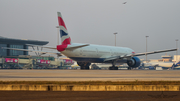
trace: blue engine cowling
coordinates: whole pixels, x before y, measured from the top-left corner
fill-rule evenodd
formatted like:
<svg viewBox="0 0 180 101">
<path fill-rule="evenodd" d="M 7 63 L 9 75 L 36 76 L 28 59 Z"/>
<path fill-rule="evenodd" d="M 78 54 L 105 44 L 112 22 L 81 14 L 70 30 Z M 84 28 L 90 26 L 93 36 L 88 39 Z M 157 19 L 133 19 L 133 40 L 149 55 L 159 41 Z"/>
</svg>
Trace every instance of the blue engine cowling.
<svg viewBox="0 0 180 101">
<path fill-rule="evenodd" d="M 137 57 L 133 57 L 129 60 L 127 60 L 127 63 L 129 67 L 134 67 L 132 68 L 139 67 L 141 62 L 139 58 Z"/>
</svg>

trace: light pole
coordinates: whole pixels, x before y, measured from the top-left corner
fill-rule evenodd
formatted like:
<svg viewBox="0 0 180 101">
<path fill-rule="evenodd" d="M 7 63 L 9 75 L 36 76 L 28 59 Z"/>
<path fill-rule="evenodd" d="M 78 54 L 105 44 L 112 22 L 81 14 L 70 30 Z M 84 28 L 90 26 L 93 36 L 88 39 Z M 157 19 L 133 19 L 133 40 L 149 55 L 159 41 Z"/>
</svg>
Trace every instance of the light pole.
<svg viewBox="0 0 180 101">
<path fill-rule="evenodd" d="M 147 52 L 147 38 L 150 36 L 146 36 L 146 54 Z M 146 55 L 146 63 L 147 61 L 147 53 Z"/>
<path fill-rule="evenodd" d="M 61 27 L 57 26 L 56 25 L 57 31 L 57 45 L 59 45 L 59 28 Z"/>
<path fill-rule="evenodd" d="M 178 60 L 177 59 L 178 55 L 177 57 L 178 53 L 178 39 L 176 39 L 176 50 L 177 48 L 176 55 L 176 63 Z"/>
<path fill-rule="evenodd" d="M 115 38 L 115 47 L 116 45 L 116 37 L 117 31 L 115 34 L 114 32 Z"/>
</svg>

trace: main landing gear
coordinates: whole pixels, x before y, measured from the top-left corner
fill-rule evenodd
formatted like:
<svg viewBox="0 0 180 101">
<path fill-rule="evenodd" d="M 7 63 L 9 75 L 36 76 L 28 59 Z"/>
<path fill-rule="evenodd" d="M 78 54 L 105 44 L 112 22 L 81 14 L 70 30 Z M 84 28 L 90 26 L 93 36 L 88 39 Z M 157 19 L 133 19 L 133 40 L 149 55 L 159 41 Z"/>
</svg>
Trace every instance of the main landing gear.
<svg viewBox="0 0 180 101">
<path fill-rule="evenodd" d="M 116 62 L 117 61 L 113 61 L 112 64 L 111 68 L 110 66 L 109 69 L 110 70 L 118 70 L 118 67 L 115 66 Z"/>
<path fill-rule="evenodd" d="M 81 70 L 89 70 L 89 66 L 92 64 L 88 62 L 77 62 L 77 63 L 81 68 Z"/>
<path fill-rule="evenodd" d="M 133 67 L 128 67 L 128 70 L 131 70 L 132 68 Z"/>
<path fill-rule="evenodd" d="M 110 69 L 108 70 L 118 70 L 118 67 L 112 66 L 108 68 Z"/>
</svg>

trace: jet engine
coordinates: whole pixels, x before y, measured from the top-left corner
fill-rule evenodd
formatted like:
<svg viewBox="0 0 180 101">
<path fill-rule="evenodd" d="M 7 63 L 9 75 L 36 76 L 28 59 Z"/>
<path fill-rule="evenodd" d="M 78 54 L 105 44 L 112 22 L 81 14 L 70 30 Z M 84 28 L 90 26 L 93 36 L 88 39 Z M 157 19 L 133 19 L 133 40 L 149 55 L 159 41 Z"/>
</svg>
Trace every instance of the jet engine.
<svg viewBox="0 0 180 101">
<path fill-rule="evenodd" d="M 139 67 L 141 62 L 139 58 L 137 57 L 133 57 L 129 60 L 127 60 L 127 63 L 129 67 L 134 67 L 132 68 Z"/>
</svg>

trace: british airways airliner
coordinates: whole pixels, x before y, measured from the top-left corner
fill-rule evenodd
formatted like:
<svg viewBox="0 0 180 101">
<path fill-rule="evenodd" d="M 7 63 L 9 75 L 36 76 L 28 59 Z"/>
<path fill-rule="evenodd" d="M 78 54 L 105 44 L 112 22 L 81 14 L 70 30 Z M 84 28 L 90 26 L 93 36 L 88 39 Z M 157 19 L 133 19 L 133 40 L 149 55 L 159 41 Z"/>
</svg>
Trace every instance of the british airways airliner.
<svg viewBox="0 0 180 101">
<path fill-rule="evenodd" d="M 97 45 L 90 44 L 72 43 L 68 32 L 61 14 L 60 12 L 57 12 L 58 16 L 58 20 L 60 31 L 61 45 L 57 45 L 57 47 L 43 47 L 45 48 L 56 49 L 61 53 L 56 53 L 41 51 L 30 50 L 24 49 L 20 49 L 4 47 L 4 49 L 9 49 L 25 51 L 38 52 L 39 52 L 42 54 L 50 53 L 52 54 L 56 54 L 60 56 L 62 54 L 68 57 L 73 60 L 77 61 L 77 63 L 81 68 L 82 69 L 89 69 L 90 64 L 93 63 L 112 63 L 112 66 L 108 68 L 111 70 L 116 70 L 119 68 L 115 66 L 117 62 L 118 63 L 127 63 L 129 67 L 128 69 L 135 68 L 140 66 L 140 59 L 137 57 L 135 56 L 140 56 L 145 55 L 158 53 L 171 51 L 175 51 L 178 49 L 172 49 L 157 51 L 141 53 L 135 53 L 134 50 L 131 49 L 126 47 L 117 47 L 113 46 Z M 34 45 L 29 45 L 32 46 Z"/>
<path fill-rule="evenodd" d="M 111 70 L 116 70 L 119 68 L 114 65 L 118 62 L 123 63 L 127 63 L 129 67 L 129 69 L 131 68 L 135 68 L 139 66 L 140 66 L 140 60 L 137 56 L 152 54 L 157 53 L 172 51 L 176 51 L 178 49 L 173 49 L 158 51 L 142 53 L 138 53 L 136 54 L 132 49 L 125 47 L 106 46 L 102 45 L 84 44 L 76 43 L 72 43 L 68 32 L 61 14 L 62 13 L 58 12 L 58 19 L 60 31 L 61 45 L 57 45 L 57 50 L 63 54 L 64 55 L 76 61 L 77 61 L 77 63 L 81 68 L 82 69 L 89 69 L 89 65 L 92 63 L 112 63 L 112 66 L 108 68 Z"/>
</svg>

